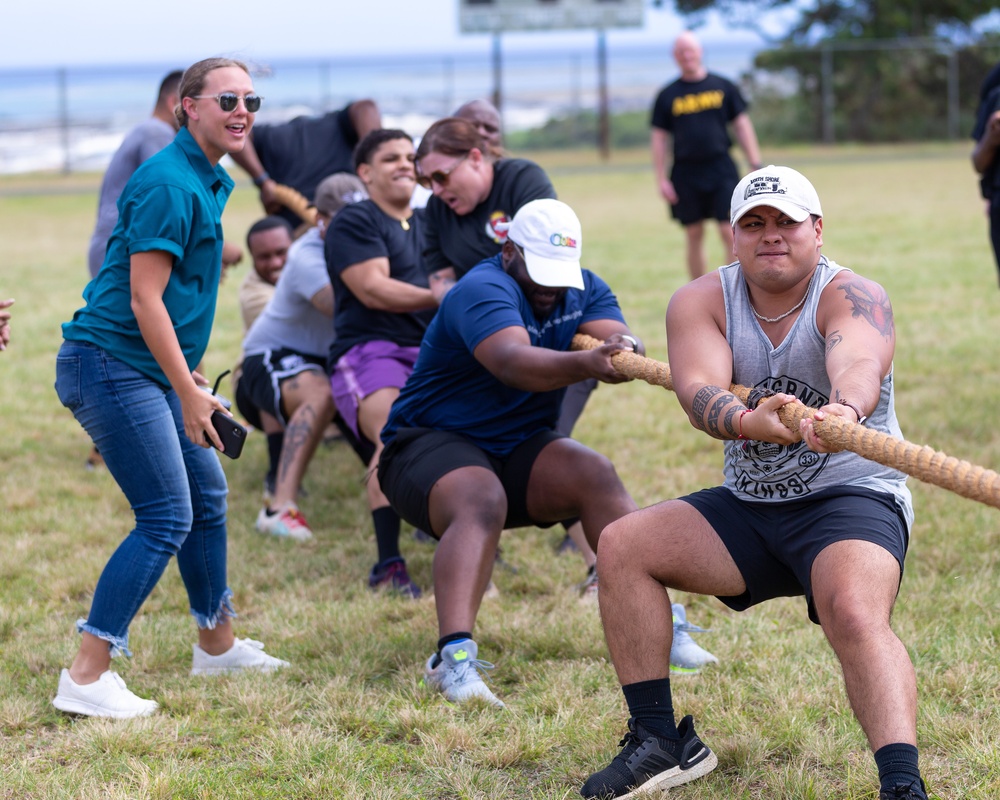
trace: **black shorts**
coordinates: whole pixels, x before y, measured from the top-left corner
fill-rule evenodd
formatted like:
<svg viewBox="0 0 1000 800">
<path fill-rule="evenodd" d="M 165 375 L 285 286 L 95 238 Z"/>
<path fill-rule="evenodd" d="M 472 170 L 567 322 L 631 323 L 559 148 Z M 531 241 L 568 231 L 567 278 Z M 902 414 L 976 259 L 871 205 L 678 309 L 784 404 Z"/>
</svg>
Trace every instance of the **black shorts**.
<svg viewBox="0 0 1000 800">
<path fill-rule="evenodd" d="M 325 358 L 303 355 L 287 349 L 282 349 L 249 356 L 244 359 L 241 376 L 236 385 L 235 396 L 236 405 L 242 415 L 254 427 L 262 431 L 261 409 L 276 417 L 284 428 L 287 423 L 284 410 L 281 404 L 280 387 L 281 382 L 304 371 L 314 370 L 325 376 Z M 357 436 L 345 423 L 339 413 L 335 411 L 333 421 L 347 442 L 365 465 L 369 464 L 374 454 L 375 449 L 373 444 Z"/>
<path fill-rule="evenodd" d="M 734 162 L 729 157 L 715 161 L 691 163 L 682 162 L 674 164 L 671 170 L 671 179 L 678 196 L 678 202 L 671 206 L 672 217 L 685 226 L 695 224 L 707 218 L 728 223 L 733 192 L 739 181 L 739 175 Z"/>
<path fill-rule="evenodd" d="M 877 544 L 893 555 L 899 564 L 901 578 L 908 540 L 906 523 L 892 496 L 858 487 L 844 486 L 822 490 L 808 499 L 775 503 L 764 503 L 741 500 L 725 487 L 711 488 L 680 498 L 694 507 L 712 526 L 728 550 L 748 587 L 740 596 L 719 596 L 719 601 L 739 612 L 774 597 L 806 596 L 810 620 L 818 622 L 811 589 L 811 571 L 814 560 L 824 548 L 837 541 L 862 540 Z"/>
<path fill-rule="evenodd" d="M 280 383 L 302 372 L 313 370 L 325 376 L 325 357 L 305 355 L 286 349 L 277 349 L 246 356 L 243 362 L 242 375 L 237 385 L 235 401 L 240 412 L 256 427 L 260 427 L 258 410 L 266 411 L 276 417 L 284 428 L 287 423 L 281 404 Z"/>
<path fill-rule="evenodd" d="M 504 529 L 529 526 L 548 527 L 556 523 L 535 521 L 529 517 L 526 506 L 526 496 L 532 466 L 543 448 L 552 442 L 565 437 L 553 431 L 540 432 L 521 444 L 505 460 L 490 455 L 462 435 L 426 428 L 402 428 L 381 453 L 378 472 L 381 488 L 395 511 L 413 526 L 439 537 L 444 532 L 432 530 L 427 501 L 432 488 L 444 475 L 462 467 L 479 466 L 493 471 L 500 480 L 506 494 L 508 506 Z"/>
</svg>

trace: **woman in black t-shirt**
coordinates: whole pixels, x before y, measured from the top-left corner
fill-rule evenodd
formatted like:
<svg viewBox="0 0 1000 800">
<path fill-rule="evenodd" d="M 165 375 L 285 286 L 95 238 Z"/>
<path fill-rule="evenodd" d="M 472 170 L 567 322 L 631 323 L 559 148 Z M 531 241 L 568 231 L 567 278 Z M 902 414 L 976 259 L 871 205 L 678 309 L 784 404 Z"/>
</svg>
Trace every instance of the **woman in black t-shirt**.
<svg viewBox="0 0 1000 800">
<path fill-rule="evenodd" d="M 487 144 L 482 138 L 475 125 L 465 119 L 450 117 L 435 122 L 424 135 L 416 152 L 418 182 L 433 193 L 426 206 L 424 266 L 431 279 L 430 286 L 439 300 L 451 285 L 479 262 L 499 253 L 506 236 L 506 226 L 521 207 L 531 200 L 556 197 L 555 191 L 545 172 L 536 163 L 523 159 L 505 158 L 499 149 Z"/>
</svg>

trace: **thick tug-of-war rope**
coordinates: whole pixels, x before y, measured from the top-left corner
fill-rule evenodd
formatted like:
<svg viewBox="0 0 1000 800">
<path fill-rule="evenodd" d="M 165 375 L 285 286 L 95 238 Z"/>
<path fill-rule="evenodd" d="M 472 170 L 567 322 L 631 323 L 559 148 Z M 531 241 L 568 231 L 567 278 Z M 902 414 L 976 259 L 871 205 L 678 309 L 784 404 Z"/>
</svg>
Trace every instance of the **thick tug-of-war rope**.
<svg viewBox="0 0 1000 800">
<path fill-rule="evenodd" d="M 316 208 L 310 204 L 309 200 L 294 188 L 278 183 L 274 188 L 275 199 L 294 213 L 311 226 L 316 223 Z"/>
<path fill-rule="evenodd" d="M 1000 508 L 1000 473 L 946 455 L 929 447 L 917 445 L 862 426 L 839 417 L 829 415 L 823 420 L 815 421 L 814 426 L 817 435 L 825 444 L 853 452 L 863 457 L 995 508 Z M 623 350 L 612 357 L 612 363 L 620 374 L 674 391 L 669 364 Z M 797 400 L 782 407 L 778 412 L 779 419 L 790 430 L 797 432 L 802 419 L 812 418 L 817 409 L 806 406 Z M 576 334 L 571 347 L 576 350 L 596 349 L 604 342 L 583 334 Z M 746 404 L 751 389 L 734 383 L 729 390 Z"/>
</svg>

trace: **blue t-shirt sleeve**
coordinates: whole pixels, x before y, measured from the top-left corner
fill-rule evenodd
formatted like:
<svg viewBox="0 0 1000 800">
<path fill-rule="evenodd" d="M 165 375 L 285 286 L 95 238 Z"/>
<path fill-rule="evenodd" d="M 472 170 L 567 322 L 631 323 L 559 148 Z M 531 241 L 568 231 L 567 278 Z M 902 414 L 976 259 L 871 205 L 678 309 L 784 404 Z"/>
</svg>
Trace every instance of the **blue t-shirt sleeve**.
<svg viewBox="0 0 1000 800">
<path fill-rule="evenodd" d="M 584 270 L 585 285 L 589 284 L 589 295 L 580 324 L 590 321 L 606 319 L 612 319 L 625 323 L 624 317 L 616 297 L 607 283 L 597 275 L 588 270 Z"/>
<path fill-rule="evenodd" d="M 502 279 L 506 276 L 479 272 L 468 274 L 449 291 L 438 313 L 444 313 L 446 322 L 463 342 L 470 353 L 484 340 L 496 332 L 505 328 L 524 325 L 519 306 L 521 293 L 515 284 Z"/>
<path fill-rule="evenodd" d="M 120 210 L 125 241 L 129 255 L 159 250 L 167 252 L 179 259 L 184 256 L 185 246 L 191 237 L 194 207 L 191 193 L 173 185 L 155 184 L 145 189 L 129 193 Z"/>
</svg>

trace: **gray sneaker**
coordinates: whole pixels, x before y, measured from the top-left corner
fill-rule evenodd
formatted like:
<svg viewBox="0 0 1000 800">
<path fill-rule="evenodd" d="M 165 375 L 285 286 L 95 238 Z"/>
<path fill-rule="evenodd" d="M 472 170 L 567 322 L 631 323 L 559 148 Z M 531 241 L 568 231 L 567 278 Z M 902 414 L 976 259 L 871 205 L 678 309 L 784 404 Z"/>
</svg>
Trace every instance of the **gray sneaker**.
<svg viewBox="0 0 1000 800">
<path fill-rule="evenodd" d="M 476 642 L 468 638 L 447 644 L 441 651 L 439 663 L 434 667 L 435 655 L 430 656 L 426 664 L 424 677 L 422 684 L 433 688 L 442 693 L 447 700 L 454 703 L 463 703 L 477 698 L 499 708 L 505 708 L 504 703 L 491 692 L 478 672 L 493 669 L 493 664 L 477 659 L 478 651 Z"/>
<path fill-rule="evenodd" d="M 670 656 L 670 671 L 676 674 L 696 674 L 706 665 L 712 663 L 718 663 L 718 659 L 695 642 L 690 634 L 707 632 L 707 630 L 687 622 L 685 607 L 679 603 L 672 603 L 673 619 L 673 638 Z"/>
</svg>

